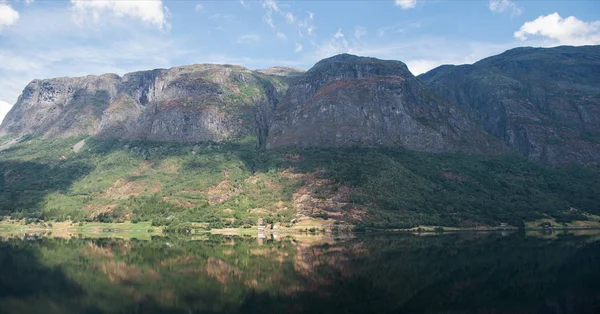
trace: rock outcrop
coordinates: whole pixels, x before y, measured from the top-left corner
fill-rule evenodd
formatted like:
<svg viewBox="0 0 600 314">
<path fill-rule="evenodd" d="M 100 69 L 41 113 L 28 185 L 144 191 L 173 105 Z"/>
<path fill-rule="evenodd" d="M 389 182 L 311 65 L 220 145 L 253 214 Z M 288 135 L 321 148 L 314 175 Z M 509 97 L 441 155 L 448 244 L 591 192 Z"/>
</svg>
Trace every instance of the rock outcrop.
<svg viewBox="0 0 600 314">
<path fill-rule="evenodd" d="M 111 100 L 117 96 L 120 77 L 108 74 L 101 76 L 90 76 L 75 78 L 59 78 L 47 80 L 35 80 L 28 84 L 17 102 L 5 118 L 0 128 L 0 134 L 22 135 L 27 134 L 43 134 L 49 137 L 63 136 L 67 137 L 88 134 L 94 134 L 99 127 L 103 112 L 109 107 Z"/>
<path fill-rule="evenodd" d="M 297 147 L 397 146 L 403 146 L 411 149 L 435 152 L 463 150 L 470 151 L 484 151 L 501 148 L 497 144 L 472 122 L 466 114 L 456 106 L 440 97 L 412 75 L 405 64 L 399 61 L 388 61 L 343 54 L 320 61 L 312 68 L 293 82 L 276 111 L 269 133 L 268 147 L 292 146 Z"/>
<path fill-rule="evenodd" d="M 450 66 L 442 66 L 420 76 L 420 79 L 455 104 L 471 113 L 486 131 L 529 158 L 551 164 L 558 164 L 576 161 L 581 163 L 596 164 L 600 163 L 600 46 L 566 47 L 551 48 L 517 48 L 480 61 L 472 65 Z"/>
<path fill-rule="evenodd" d="M 81 135 L 93 135 L 101 137 L 188 142 L 217 141 L 242 138 L 256 134 L 264 134 L 260 140 L 264 142 L 270 114 L 287 87 L 287 81 L 281 77 L 268 75 L 238 66 L 224 65 L 193 65 L 173 68 L 130 73 L 123 76 L 111 75 L 35 80 L 28 85 L 0 127 L 0 134 L 24 135 L 29 134 L 51 137 L 65 137 Z"/>
</svg>

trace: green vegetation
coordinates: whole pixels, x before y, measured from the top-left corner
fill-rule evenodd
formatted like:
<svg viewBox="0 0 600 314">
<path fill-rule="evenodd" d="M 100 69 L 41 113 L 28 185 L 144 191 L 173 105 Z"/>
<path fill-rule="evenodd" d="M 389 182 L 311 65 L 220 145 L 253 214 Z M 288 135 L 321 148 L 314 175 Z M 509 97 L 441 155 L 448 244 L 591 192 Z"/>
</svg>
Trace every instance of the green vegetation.
<svg viewBox="0 0 600 314">
<path fill-rule="evenodd" d="M 359 225 L 358 229 L 371 228 L 409 228 L 422 225 L 456 227 L 495 226 L 505 223 L 515 226 L 524 226 L 526 222 L 549 218 L 561 224 L 576 220 L 597 220 L 600 210 L 600 177 L 598 169 L 574 165 L 552 168 L 529 162 L 517 156 L 504 156 L 420 153 L 402 149 L 364 148 L 295 150 L 289 149 L 262 151 L 249 142 L 188 144 L 88 139 L 80 153 L 73 152 L 72 147 L 83 138 L 55 140 L 28 138 L 0 153 L 0 215 L 18 219 L 28 218 L 33 224 L 40 220 L 103 222 L 151 222 L 155 226 L 166 226 L 165 231 L 180 232 L 195 229 L 253 226 L 260 217 L 269 223 L 290 223 L 297 213 L 336 221 L 341 219 Z"/>
</svg>

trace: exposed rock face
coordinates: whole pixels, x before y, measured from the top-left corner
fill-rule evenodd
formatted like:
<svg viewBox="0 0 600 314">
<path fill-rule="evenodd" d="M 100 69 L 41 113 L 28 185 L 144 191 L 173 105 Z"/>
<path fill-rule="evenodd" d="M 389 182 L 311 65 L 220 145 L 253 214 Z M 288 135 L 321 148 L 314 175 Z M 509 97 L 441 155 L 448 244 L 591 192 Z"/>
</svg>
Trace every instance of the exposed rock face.
<svg viewBox="0 0 600 314">
<path fill-rule="evenodd" d="M 459 150 L 479 151 L 498 147 L 456 106 L 444 100 L 413 76 L 404 63 L 397 61 L 387 61 L 344 54 L 320 61 L 311 69 L 292 83 L 281 103 L 276 110 L 275 117 L 270 129 L 268 147 L 290 146 L 303 147 L 382 146 L 392 146 L 401 145 L 412 149 L 435 152 Z"/>
<path fill-rule="evenodd" d="M 50 137 L 57 136 L 74 136 L 94 133 L 99 126 L 103 111 L 109 106 L 110 100 L 117 95 L 120 78 L 115 75 L 104 75 L 102 76 L 89 76 L 77 78 L 59 78 L 48 80 L 34 80 L 25 88 L 17 103 L 5 118 L 0 129 L 0 134 L 44 134 Z"/>
<path fill-rule="evenodd" d="M 287 86 L 284 79 L 249 70 L 239 66 L 221 65 L 194 65 L 189 66 L 130 73 L 121 78 L 116 75 L 90 76 L 79 78 L 64 78 L 34 81 L 28 85 L 0 128 L 0 133 L 17 135 L 30 134 L 42 135 L 46 137 L 65 137 L 85 134 L 106 137 L 192 142 L 237 139 L 256 134 L 267 134 L 266 128 L 271 112 Z"/>
<path fill-rule="evenodd" d="M 574 161 L 595 164 L 600 163 L 600 46 L 585 46 L 587 47 L 519 48 L 480 61 L 472 65 L 452 66 L 442 66 L 418 77 L 448 99 L 471 113 L 481 123 L 485 130 L 529 158 L 552 164 L 557 164 Z"/>
<path fill-rule="evenodd" d="M 113 74 L 31 81 L 0 127 L 0 134 L 22 135 L 31 134 L 53 137 L 92 135 L 109 138 L 140 139 L 187 142 L 236 140 L 253 137 L 261 147 L 335 147 L 362 146 L 403 146 L 411 149 L 434 152 L 454 151 L 495 152 L 511 147 L 529 158 L 552 164 L 576 161 L 589 164 L 600 164 L 600 46 L 543 48 L 517 48 L 470 65 L 440 67 L 415 78 L 402 62 L 359 57 L 345 54 L 320 61 L 309 71 L 280 67 L 254 71 L 231 65 L 195 65 L 130 73 L 120 77 Z"/>
</svg>

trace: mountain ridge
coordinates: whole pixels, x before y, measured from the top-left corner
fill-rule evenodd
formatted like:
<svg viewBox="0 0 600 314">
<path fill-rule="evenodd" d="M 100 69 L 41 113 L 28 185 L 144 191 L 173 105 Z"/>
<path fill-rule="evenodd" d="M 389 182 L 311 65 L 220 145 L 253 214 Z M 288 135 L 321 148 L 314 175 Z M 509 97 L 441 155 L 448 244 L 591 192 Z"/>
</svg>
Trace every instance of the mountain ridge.
<svg viewBox="0 0 600 314">
<path fill-rule="evenodd" d="M 572 161 L 595 164 L 599 163 L 600 114 L 600 46 L 585 46 L 579 47 L 562 46 L 553 48 L 515 48 L 498 55 L 489 57 L 470 65 L 451 66 L 445 65 L 420 75 L 419 78 L 444 97 L 472 114 L 485 130 L 528 158 L 551 164 L 558 164 Z"/>
<path fill-rule="evenodd" d="M 600 112 L 597 107 L 600 79 L 585 67 L 597 67 L 598 46 L 562 46 L 554 48 L 519 47 L 481 60 L 471 65 L 444 65 L 415 77 L 403 62 L 343 54 L 321 60 L 307 71 L 286 67 L 274 67 L 256 70 L 234 65 L 199 64 L 127 73 L 122 76 L 110 73 L 96 76 L 34 80 L 28 85 L 0 126 L 0 135 L 41 135 L 48 138 L 86 135 L 113 138 L 187 142 L 218 141 L 237 141 L 253 137 L 258 147 L 283 147 L 402 146 L 411 149 L 435 152 L 456 151 L 491 153 L 501 153 L 510 148 L 531 159 L 550 164 L 559 164 L 573 161 L 591 164 L 599 163 Z"/>
</svg>

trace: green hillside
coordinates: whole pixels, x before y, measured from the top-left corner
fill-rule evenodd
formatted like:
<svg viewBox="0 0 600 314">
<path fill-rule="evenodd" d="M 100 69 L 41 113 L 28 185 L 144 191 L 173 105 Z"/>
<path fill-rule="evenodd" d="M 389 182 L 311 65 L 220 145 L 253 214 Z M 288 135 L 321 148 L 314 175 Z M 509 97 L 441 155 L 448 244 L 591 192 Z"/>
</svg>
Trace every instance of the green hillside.
<svg viewBox="0 0 600 314">
<path fill-rule="evenodd" d="M 32 138 L 26 139 L 0 152 L 0 214 L 15 219 L 93 221 L 109 222 L 124 221 L 152 221 L 154 225 L 177 227 L 192 223 L 209 228 L 253 226 L 258 219 L 286 224 L 304 217 L 319 217 L 372 227 L 403 228 L 425 225 L 468 227 L 485 225 L 496 226 L 503 222 L 515 226 L 523 226 L 524 222 L 548 218 L 561 222 L 576 220 L 595 220 L 600 213 L 600 176 L 597 168 L 587 168 L 576 165 L 553 168 L 530 162 L 518 156 L 504 156 L 453 154 L 435 154 L 388 148 L 309 149 L 305 150 L 284 149 L 264 151 L 255 149 L 254 142 L 188 144 L 87 139 L 83 147 L 77 154 L 72 147 L 83 138 L 53 140 Z"/>
</svg>

